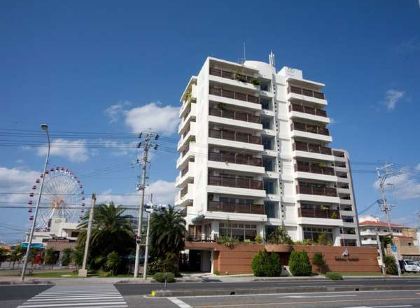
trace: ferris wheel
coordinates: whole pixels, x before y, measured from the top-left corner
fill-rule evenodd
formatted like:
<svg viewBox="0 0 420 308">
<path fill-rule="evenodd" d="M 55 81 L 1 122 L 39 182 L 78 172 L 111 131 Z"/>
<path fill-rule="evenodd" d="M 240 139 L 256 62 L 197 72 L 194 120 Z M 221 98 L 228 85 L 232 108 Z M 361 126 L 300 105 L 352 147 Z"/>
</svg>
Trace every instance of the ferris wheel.
<svg viewBox="0 0 420 308">
<path fill-rule="evenodd" d="M 37 179 L 32 187 L 32 191 L 29 195 L 28 208 L 29 216 L 29 220 L 33 221 L 34 217 L 33 213 L 39 193 L 42 177 L 44 177 L 44 183 L 35 229 L 38 231 L 49 231 L 52 218 L 64 218 L 66 222 L 78 222 L 84 212 L 85 200 L 83 186 L 80 181 L 69 169 L 62 167 L 55 167 L 47 171 Z"/>
</svg>

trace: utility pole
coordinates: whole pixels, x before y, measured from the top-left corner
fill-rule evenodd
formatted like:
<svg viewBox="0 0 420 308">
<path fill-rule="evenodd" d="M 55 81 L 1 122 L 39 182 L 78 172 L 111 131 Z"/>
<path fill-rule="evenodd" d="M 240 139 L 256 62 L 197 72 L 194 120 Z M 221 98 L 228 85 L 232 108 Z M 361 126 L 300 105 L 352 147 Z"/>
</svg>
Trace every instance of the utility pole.
<svg viewBox="0 0 420 308">
<path fill-rule="evenodd" d="M 82 269 L 80 269 L 78 273 L 80 277 L 87 277 L 87 271 L 86 266 L 87 268 L 87 260 L 89 249 L 89 248 L 91 233 L 92 226 L 94 214 L 94 209 L 96 202 L 96 196 L 93 192 L 91 199 L 92 199 L 91 207 L 89 213 L 89 218 L 88 222 L 87 233 L 85 243 L 84 257 L 83 258 Z"/>
<path fill-rule="evenodd" d="M 385 274 L 385 267 L 383 255 L 382 247 L 378 231 L 378 229 L 376 229 L 376 236 L 377 246 L 379 251 L 381 264 L 381 271 L 384 276 Z"/>
<path fill-rule="evenodd" d="M 143 279 L 146 280 L 147 278 L 147 270 L 149 251 L 149 240 L 150 226 L 150 222 L 151 216 L 153 212 L 154 206 L 152 201 L 152 197 L 153 195 L 151 193 L 151 199 L 149 205 L 150 205 L 148 209 L 146 209 L 146 212 L 148 212 L 147 225 L 146 237 L 145 248 L 144 264 L 143 269 Z"/>
<path fill-rule="evenodd" d="M 47 124 L 41 124 L 41 129 L 46 132 L 48 143 L 47 153 L 44 165 L 44 167 L 42 175 L 40 188 L 34 215 L 32 225 L 30 232 L 25 256 L 21 275 L 21 280 L 24 281 L 31 247 L 32 243 L 33 235 L 35 230 L 37 217 L 38 215 L 41 198 L 44 184 L 44 180 L 46 175 L 46 171 L 48 164 L 50 152 L 51 145 L 49 133 Z"/>
<path fill-rule="evenodd" d="M 393 241 L 393 232 L 391 224 L 390 216 L 390 212 L 392 208 L 392 205 L 388 204 L 385 193 L 386 182 L 390 177 L 398 175 L 400 173 L 393 171 L 393 164 L 386 164 L 382 167 L 376 168 L 379 183 L 379 187 L 381 192 L 381 199 L 379 203 L 380 210 L 385 213 L 389 230 L 389 232 L 391 239 L 391 245 L 394 245 Z M 395 255 L 396 264 L 398 272 L 398 276 L 401 276 L 401 270 L 398 258 L 398 252 Z"/>
<path fill-rule="evenodd" d="M 151 132 L 145 134 L 143 141 L 138 142 L 137 148 L 143 148 L 143 157 L 140 165 L 141 167 L 141 177 L 142 183 L 137 185 L 137 190 L 141 190 L 141 196 L 139 208 L 138 219 L 138 223 L 136 239 L 136 253 L 135 257 L 134 278 L 138 277 L 139 266 L 140 252 L 142 236 L 141 232 L 142 230 L 142 226 L 143 214 L 144 206 L 145 192 L 147 177 L 147 166 L 149 162 L 148 159 L 149 150 L 156 150 L 158 146 L 155 141 L 159 139 L 159 135 Z M 137 138 L 142 139 L 143 135 L 141 132 Z"/>
</svg>

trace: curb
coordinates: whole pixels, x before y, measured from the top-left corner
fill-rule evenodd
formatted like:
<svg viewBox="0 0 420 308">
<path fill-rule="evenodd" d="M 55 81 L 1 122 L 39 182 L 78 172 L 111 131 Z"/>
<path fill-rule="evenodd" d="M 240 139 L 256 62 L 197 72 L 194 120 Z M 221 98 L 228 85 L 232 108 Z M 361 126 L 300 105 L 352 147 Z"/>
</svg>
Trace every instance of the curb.
<svg viewBox="0 0 420 308">
<path fill-rule="evenodd" d="M 234 288 L 229 290 L 227 289 L 201 290 L 156 290 L 151 292 L 150 297 L 172 297 L 195 296 L 231 295 L 262 294 L 285 293 L 294 293 L 317 292 L 333 292 L 356 291 L 368 291 L 391 290 L 419 290 L 420 286 L 397 286 L 399 285 L 391 286 L 378 286 L 357 285 L 353 286 L 325 286 L 303 287 L 288 287 L 268 288 L 246 289 Z"/>
<path fill-rule="evenodd" d="M 0 281 L 0 286 L 6 286 L 11 285 L 15 286 L 34 285 L 53 285 L 55 284 L 49 281 L 33 280 L 29 280 L 31 281 L 23 281 L 25 282 L 19 281 Z"/>
</svg>

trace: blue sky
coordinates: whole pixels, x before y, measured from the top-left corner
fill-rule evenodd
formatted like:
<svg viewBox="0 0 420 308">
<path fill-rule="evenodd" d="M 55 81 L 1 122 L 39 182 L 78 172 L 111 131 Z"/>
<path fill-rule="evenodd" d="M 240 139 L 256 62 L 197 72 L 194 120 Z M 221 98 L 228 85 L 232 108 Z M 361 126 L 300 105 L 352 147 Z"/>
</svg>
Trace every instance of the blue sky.
<svg viewBox="0 0 420 308">
<path fill-rule="evenodd" d="M 236 61 L 242 56 L 242 45 L 246 42 L 247 58 L 266 61 L 271 50 L 275 53 L 278 70 L 284 65 L 302 69 L 306 78 L 324 82 L 327 86 L 325 90 L 329 103 L 328 112 L 335 122 L 330 126 L 335 146 L 347 149 L 352 157 L 358 209 L 362 210 L 379 197 L 374 187 L 376 166 L 384 162 L 393 162 L 405 172 L 393 180 L 394 186 L 389 196 L 396 205 L 391 215 L 397 220 L 412 225 L 416 223 L 414 213 L 420 209 L 420 143 L 418 138 L 420 113 L 418 98 L 420 94 L 420 10 L 418 1 L 236 1 L 151 1 L 8 1 L 0 0 L 0 192 L 28 192 L 43 163 L 42 150 L 20 146 L 29 140 L 39 144 L 45 139 L 42 135 L 31 137 L 25 133 L 39 131 L 40 122 L 47 122 L 55 139 L 62 138 L 59 142 L 72 145 L 69 150 L 56 149 L 51 158 L 51 165 L 67 166 L 80 176 L 88 196 L 92 191 L 102 195 L 130 193 L 134 190 L 138 168 L 129 166 L 136 158 L 136 151 L 125 146 L 137 141 L 132 132 L 149 126 L 162 133 L 161 149 L 153 154 L 150 182 L 157 201 L 166 202 L 173 199 L 172 183 L 175 179 L 176 141 L 174 115 L 179 104 L 179 98 L 190 75 L 195 74 L 208 55 Z M 27 225 L 28 212 L 22 209 L 0 209 L 0 240 L 17 238 Z M 26 204 L 28 197 L 3 195 L 0 206 L 7 204 Z M 107 132 L 100 140 L 87 132 Z M 365 214 L 379 215 L 377 206 Z M 23 130 L 12 136 L 7 129 Z M 121 196 L 111 196 L 117 201 L 128 200 Z M 64 132 L 79 132 L 78 136 Z"/>
</svg>

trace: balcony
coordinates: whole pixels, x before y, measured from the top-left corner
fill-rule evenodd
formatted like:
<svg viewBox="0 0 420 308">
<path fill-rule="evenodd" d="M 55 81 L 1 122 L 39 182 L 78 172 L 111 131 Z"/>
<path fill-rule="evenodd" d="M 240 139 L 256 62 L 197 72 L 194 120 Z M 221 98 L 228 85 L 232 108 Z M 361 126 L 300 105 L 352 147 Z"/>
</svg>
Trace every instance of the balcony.
<svg viewBox="0 0 420 308">
<path fill-rule="evenodd" d="M 222 162 L 226 162 L 230 163 L 247 165 L 254 166 L 262 166 L 262 160 L 261 158 L 253 157 L 250 155 L 245 155 L 240 153 L 230 152 L 218 152 L 220 153 L 213 152 L 209 152 L 209 160 L 213 161 Z"/>
<path fill-rule="evenodd" d="M 221 186 L 237 188 L 241 188 L 259 190 L 263 190 L 263 182 L 259 180 L 255 180 L 250 178 L 238 176 L 233 176 L 223 175 L 215 176 L 209 175 L 208 180 L 208 185 Z"/>
<path fill-rule="evenodd" d="M 314 185 L 301 185 L 301 184 L 296 186 L 297 194 L 319 195 L 324 196 L 333 197 L 337 197 L 337 193 L 336 189 L 337 188 Z"/>
<path fill-rule="evenodd" d="M 298 122 L 293 122 L 291 125 L 291 131 L 296 130 L 311 133 L 315 134 L 319 134 L 329 136 L 329 131 L 327 128 L 320 126 L 309 124 L 302 123 Z"/>
<path fill-rule="evenodd" d="M 258 116 L 253 115 L 249 113 L 237 111 L 228 110 L 224 110 L 212 108 L 208 111 L 210 115 L 220 117 L 232 119 L 253 123 L 257 123 L 260 124 L 260 117 Z"/>
<path fill-rule="evenodd" d="M 302 95 L 316 98 L 321 99 L 325 99 L 325 97 L 324 93 L 311 90 L 298 87 L 294 86 L 290 86 L 288 89 L 288 93 L 293 93 Z"/>
<path fill-rule="evenodd" d="M 212 86 L 210 86 L 209 90 L 209 94 L 212 95 L 243 101 L 252 103 L 257 104 L 259 104 L 259 99 L 257 96 L 241 92 L 226 89 Z"/>
<path fill-rule="evenodd" d="M 337 210 L 330 209 L 312 208 L 299 208 L 298 213 L 298 217 L 316 218 L 336 219 L 340 219 L 340 212 Z"/>
<path fill-rule="evenodd" d="M 291 104 L 289 107 L 289 111 L 291 112 L 294 111 L 309 114 L 318 116 L 323 117 L 327 117 L 327 114 L 325 110 L 317 108 L 310 107 L 302 105 L 295 104 Z"/>
<path fill-rule="evenodd" d="M 255 77 L 247 75 L 221 69 L 210 67 L 209 74 L 215 76 L 219 77 L 238 81 L 246 83 L 249 83 L 255 86 L 259 86 L 259 81 Z"/>
<path fill-rule="evenodd" d="M 322 167 L 318 164 L 312 164 L 310 163 L 297 161 L 297 163 L 295 166 L 295 171 L 304 172 L 314 173 L 318 174 L 329 175 L 334 176 L 334 169 L 331 167 Z"/>
<path fill-rule="evenodd" d="M 254 214 L 265 215 L 265 211 L 264 206 L 263 204 L 249 204 L 229 203 L 217 201 L 209 201 L 207 210 L 210 211 L 218 211 L 222 212 L 235 213 Z"/>
<path fill-rule="evenodd" d="M 302 151 L 306 152 L 317 153 L 327 155 L 332 155 L 332 151 L 331 148 L 323 146 L 317 144 L 303 143 L 305 142 L 296 141 L 293 146 L 295 151 Z"/>
<path fill-rule="evenodd" d="M 240 132 L 228 130 L 218 130 L 210 129 L 209 132 L 209 137 L 213 138 L 230 140 L 235 141 L 261 145 L 261 137 L 252 135 L 247 133 Z"/>
</svg>

